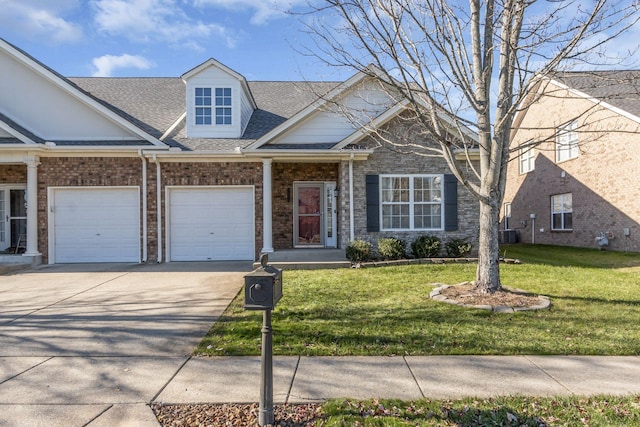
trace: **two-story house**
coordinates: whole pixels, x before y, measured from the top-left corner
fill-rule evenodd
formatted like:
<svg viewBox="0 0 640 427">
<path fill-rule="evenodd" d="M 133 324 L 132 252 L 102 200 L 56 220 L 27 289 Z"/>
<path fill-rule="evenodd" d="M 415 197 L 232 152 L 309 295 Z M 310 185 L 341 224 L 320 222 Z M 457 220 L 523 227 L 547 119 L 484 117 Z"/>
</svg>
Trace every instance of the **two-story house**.
<svg viewBox="0 0 640 427">
<path fill-rule="evenodd" d="M 610 249 L 624 251 L 640 251 L 640 187 L 636 184 L 640 171 L 640 71 L 599 71 L 595 72 L 567 72 L 541 78 L 532 86 L 523 109 L 515 121 L 513 143 L 514 150 L 508 168 L 507 187 L 502 214 L 502 228 L 505 241 L 513 241 L 516 237 L 521 242 Z"/>
</svg>

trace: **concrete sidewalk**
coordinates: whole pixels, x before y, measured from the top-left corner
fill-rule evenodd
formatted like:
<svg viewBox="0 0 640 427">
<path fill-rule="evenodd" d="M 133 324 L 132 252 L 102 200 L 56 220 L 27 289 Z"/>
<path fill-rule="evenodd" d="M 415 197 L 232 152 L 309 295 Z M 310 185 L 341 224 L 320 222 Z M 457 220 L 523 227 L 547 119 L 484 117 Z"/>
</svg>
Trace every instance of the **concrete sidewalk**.
<svg viewBox="0 0 640 427">
<path fill-rule="evenodd" d="M 152 357 L 148 356 L 116 357 L 63 356 L 59 357 L 0 357 L 0 385 L 0 426 L 87 426 L 91 427 L 142 426 L 159 427 L 158 423 L 150 408 L 150 403 L 182 404 L 193 403 L 247 403 L 259 401 L 260 357 Z M 379 357 L 291 357 L 274 357 L 274 403 L 294 403 L 317 402 L 330 398 L 348 397 L 352 398 L 447 399 L 512 395 L 546 396 L 612 394 L 619 395 L 640 393 L 640 357 L 564 356 L 451 356 Z"/>
<path fill-rule="evenodd" d="M 297 357 L 274 357 L 274 403 L 294 403 L 322 401 L 329 398 L 349 397 L 358 399 L 375 398 L 397 398 L 401 399 L 483 397 L 510 395 L 527 395 L 534 396 L 610 394 L 619 395 L 640 393 L 640 357 L 564 356 L 441 356 L 389 357 Z M 154 401 L 166 403 L 245 403 L 259 401 L 260 369 L 260 357 L 191 358 Z"/>
</svg>

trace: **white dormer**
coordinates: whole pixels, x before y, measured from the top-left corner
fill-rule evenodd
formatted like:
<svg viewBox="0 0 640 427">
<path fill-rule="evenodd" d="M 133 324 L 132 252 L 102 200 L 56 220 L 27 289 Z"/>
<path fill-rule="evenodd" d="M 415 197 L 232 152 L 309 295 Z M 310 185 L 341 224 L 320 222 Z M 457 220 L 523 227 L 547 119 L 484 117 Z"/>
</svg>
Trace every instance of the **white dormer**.
<svg viewBox="0 0 640 427">
<path fill-rule="evenodd" d="M 256 106 L 254 99 L 243 76 L 213 59 L 210 59 L 197 67 L 186 73 L 182 77 L 186 84 L 186 124 L 187 136 L 193 138 L 240 138 L 243 133 Z"/>
</svg>

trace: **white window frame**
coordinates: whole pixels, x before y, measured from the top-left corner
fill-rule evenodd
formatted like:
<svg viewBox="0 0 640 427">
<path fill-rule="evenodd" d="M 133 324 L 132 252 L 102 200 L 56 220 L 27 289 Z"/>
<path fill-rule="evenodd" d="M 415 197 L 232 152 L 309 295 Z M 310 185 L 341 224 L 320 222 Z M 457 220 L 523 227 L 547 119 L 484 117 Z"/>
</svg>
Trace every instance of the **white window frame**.
<svg viewBox="0 0 640 427">
<path fill-rule="evenodd" d="M 444 230 L 445 221 L 444 188 L 444 175 L 438 174 L 406 174 L 402 175 L 380 175 L 380 231 L 415 231 Z M 415 208 L 420 205 L 440 206 L 440 227 L 432 228 L 417 228 L 415 225 Z M 415 183 L 416 179 L 423 179 L 428 177 L 430 185 L 433 185 L 431 180 L 438 178 L 440 179 L 440 201 L 415 201 Z M 397 228 L 389 227 L 385 227 L 385 221 L 384 208 L 390 206 L 408 206 L 409 228 L 401 227 Z M 408 179 L 408 189 L 404 190 L 408 192 L 408 196 L 406 201 L 385 201 L 385 180 L 392 179 L 402 179 L 404 178 Z"/>
<path fill-rule="evenodd" d="M 216 87 L 213 92 L 213 95 L 215 110 L 213 115 L 214 119 L 214 124 L 217 126 L 231 126 L 233 123 L 233 92 L 231 87 Z"/>
<path fill-rule="evenodd" d="M 525 144 L 525 147 L 520 148 L 519 161 L 519 166 L 520 174 L 531 172 L 535 169 L 535 148 L 529 144 L 533 143 L 530 141 Z"/>
<path fill-rule="evenodd" d="M 197 126 L 212 126 L 215 117 L 213 104 L 214 100 L 214 90 L 210 87 L 202 86 L 194 87 L 194 124 Z M 203 110 L 203 114 L 197 114 L 201 108 Z M 203 119 L 203 123 L 198 123 L 199 118 Z M 197 95 L 199 91 L 203 91 L 201 95 Z M 204 110 L 208 110 L 208 114 L 205 114 Z M 207 95 L 203 92 L 209 91 Z M 202 103 L 198 104 L 200 100 Z"/>
<path fill-rule="evenodd" d="M 504 230 L 511 230 L 510 224 L 511 220 L 511 204 L 512 203 L 508 202 L 506 204 L 505 202 L 503 206 L 504 210 L 504 217 L 503 215 L 504 221 Z"/>
<path fill-rule="evenodd" d="M 562 194 L 552 195 L 550 200 L 551 204 L 551 231 L 573 231 L 573 208 L 572 193 L 564 193 Z M 560 228 L 555 227 L 554 215 L 560 215 L 561 221 Z M 566 220 L 567 214 L 571 214 L 571 226 L 567 228 Z M 555 200 L 559 200 L 560 209 L 555 211 Z M 567 197 L 569 200 L 569 208 L 566 207 Z"/>
<path fill-rule="evenodd" d="M 578 125 L 577 119 L 557 127 L 556 136 L 556 162 L 559 163 L 573 159 L 578 157 L 579 153 L 579 145 L 577 129 Z"/>
</svg>

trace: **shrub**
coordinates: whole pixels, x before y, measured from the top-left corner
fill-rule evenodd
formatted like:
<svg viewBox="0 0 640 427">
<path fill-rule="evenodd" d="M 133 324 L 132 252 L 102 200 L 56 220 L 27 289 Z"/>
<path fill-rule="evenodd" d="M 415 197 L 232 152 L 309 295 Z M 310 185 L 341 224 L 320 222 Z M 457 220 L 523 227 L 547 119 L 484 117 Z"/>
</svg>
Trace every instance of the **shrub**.
<svg viewBox="0 0 640 427">
<path fill-rule="evenodd" d="M 396 238 L 392 237 L 390 238 L 382 238 L 378 240 L 378 253 L 382 259 L 389 260 L 394 260 L 401 259 L 406 257 L 406 241 Z"/>
<path fill-rule="evenodd" d="M 448 256 L 456 258 L 464 256 L 470 252 L 472 248 L 472 244 L 463 239 L 452 239 L 446 243 L 446 251 Z"/>
<path fill-rule="evenodd" d="M 355 240 L 350 242 L 347 246 L 345 250 L 346 254 L 346 258 L 353 263 L 363 262 L 367 261 L 371 259 L 371 245 L 369 242 L 362 240 Z"/>
<path fill-rule="evenodd" d="M 411 248 L 413 255 L 417 258 L 428 258 L 440 255 L 442 243 L 440 239 L 436 236 L 424 235 L 419 237 L 411 243 Z"/>
</svg>

